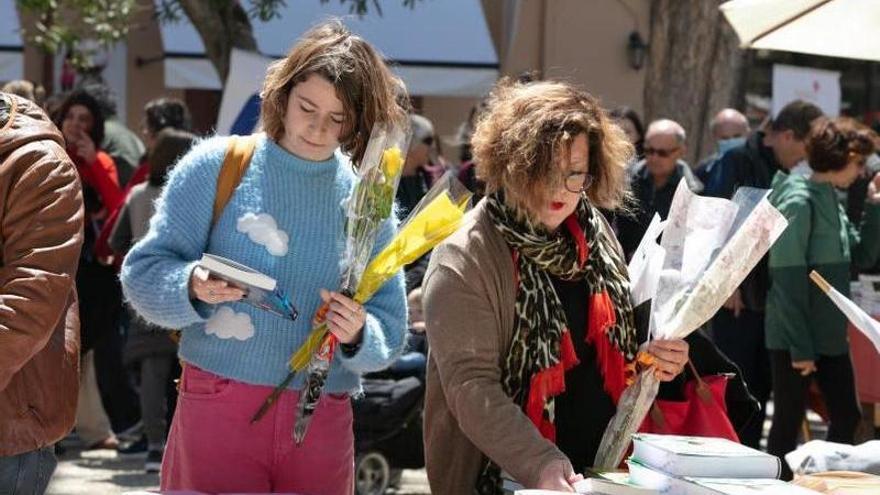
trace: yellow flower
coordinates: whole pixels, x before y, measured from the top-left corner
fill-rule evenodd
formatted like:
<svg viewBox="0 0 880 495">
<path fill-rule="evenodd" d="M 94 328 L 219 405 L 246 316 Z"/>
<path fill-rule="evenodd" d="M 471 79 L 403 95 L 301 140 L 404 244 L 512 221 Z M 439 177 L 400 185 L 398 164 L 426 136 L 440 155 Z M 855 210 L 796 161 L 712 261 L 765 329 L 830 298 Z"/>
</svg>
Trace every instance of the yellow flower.
<svg viewBox="0 0 880 495">
<path fill-rule="evenodd" d="M 397 147 L 387 148 L 383 153 L 382 164 L 382 169 L 386 179 L 390 181 L 397 177 L 401 173 L 402 169 L 403 159 L 401 150 Z"/>
</svg>

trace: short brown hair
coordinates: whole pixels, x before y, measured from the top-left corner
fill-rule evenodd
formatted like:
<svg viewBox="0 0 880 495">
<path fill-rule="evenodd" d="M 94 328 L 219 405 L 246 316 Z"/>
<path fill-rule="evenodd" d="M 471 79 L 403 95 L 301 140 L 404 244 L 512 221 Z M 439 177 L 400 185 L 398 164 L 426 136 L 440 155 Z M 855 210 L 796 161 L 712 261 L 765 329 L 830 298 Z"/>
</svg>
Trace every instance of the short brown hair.
<svg viewBox="0 0 880 495">
<path fill-rule="evenodd" d="M 149 166 L 149 183 L 154 186 L 161 187 L 166 183 L 168 173 L 181 157 L 189 151 L 196 139 L 195 135 L 189 132 L 171 127 L 167 127 L 156 133 L 156 141 L 148 156 Z"/>
<path fill-rule="evenodd" d="M 621 205 L 628 196 L 628 189 L 625 179 L 625 168 L 633 153 L 633 148 L 620 128 L 612 122 L 594 97 L 563 82 L 545 81 L 520 84 L 505 78 L 496 85 L 489 99 L 486 111 L 480 116 L 472 138 L 473 153 L 478 177 L 486 182 L 488 192 L 503 190 L 508 198 L 532 212 L 538 211 L 548 196 L 548 178 L 558 174 L 558 155 L 569 151 L 573 139 L 583 132 L 588 137 L 589 171 L 594 183 L 585 193 L 593 204 L 606 209 L 614 209 Z"/>
<path fill-rule="evenodd" d="M 802 100 L 794 100 L 784 106 L 770 124 L 770 129 L 778 132 L 787 130 L 791 130 L 797 140 L 804 140 L 809 133 L 813 122 L 818 118 L 822 117 L 823 113 L 821 109 L 812 103 Z"/>
<path fill-rule="evenodd" d="M 875 148 L 874 141 L 876 134 L 866 126 L 851 118 L 842 117 L 833 119 L 821 118 L 814 123 L 806 143 L 808 159 L 811 168 L 817 172 L 839 171 L 845 168 L 850 160 L 850 155 L 854 154 L 866 157 L 873 153 Z"/>
<path fill-rule="evenodd" d="M 352 34 L 339 20 L 331 20 L 314 27 L 304 34 L 292 48 L 286 57 L 272 64 L 268 69 L 261 93 L 262 102 L 259 127 L 275 140 L 279 140 L 284 132 L 284 121 L 289 94 L 293 86 L 303 81 L 313 74 L 317 74 L 325 78 L 335 86 L 337 96 L 343 103 L 345 114 L 340 142 L 342 150 L 350 155 L 354 164 L 359 165 L 364 153 L 373 125 L 378 122 L 405 122 L 406 112 L 399 103 L 406 100 L 406 91 L 402 81 L 393 75 L 383 60 L 372 46 L 360 37 Z"/>
</svg>

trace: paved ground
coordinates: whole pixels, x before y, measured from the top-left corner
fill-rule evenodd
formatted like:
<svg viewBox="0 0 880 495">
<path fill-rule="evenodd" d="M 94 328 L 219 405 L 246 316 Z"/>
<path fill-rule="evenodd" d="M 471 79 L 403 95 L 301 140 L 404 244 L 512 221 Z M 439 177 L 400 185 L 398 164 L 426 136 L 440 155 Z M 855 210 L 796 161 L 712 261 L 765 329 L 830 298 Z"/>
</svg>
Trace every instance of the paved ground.
<svg viewBox="0 0 880 495">
<path fill-rule="evenodd" d="M 121 457 L 114 451 L 82 451 L 75 440 L 67 439 L 61 443 L 67 450 L 60 457 L 58 466 L 48 490 L 48 495 L 83 495 L 87 494 L 120 495 L 124 493 L 158 489 L 158 476 L 154 474 L 146 474 L 143 470 L 144 457 Z M 424 470 L 403 471 L 401 485 L 398 490 L 389 492 L 401 495 L 423 495 L 430 494 Z M 826 427 L 821 422 L 820 418 L 811 412 L 809 416 L 810 428 L 813 438 L 824 438 Z M 765 439 L 770 424 L 768 420 L 765 424 Z M 772 402 L 767 409 L 772 415 Z"/>
<path fill-rule="evenodd" d="M 157 474 L 146 474 L 143 469 L 144 465 L 144 457 L 121 457 L 114 451 L 84 451 L 75 443 L 70 440 L 61 442 L 68 448 L 66 452 L 59 457 L 59 463 L 47 492 L 48 495 L 119 495 L 130 492 L 158 490 L 159 480 Z M 401 495 L 425 495 L 430 494 L 424 470 L 403 471 L 400 489 L 389 492 Z"/>
</svg>

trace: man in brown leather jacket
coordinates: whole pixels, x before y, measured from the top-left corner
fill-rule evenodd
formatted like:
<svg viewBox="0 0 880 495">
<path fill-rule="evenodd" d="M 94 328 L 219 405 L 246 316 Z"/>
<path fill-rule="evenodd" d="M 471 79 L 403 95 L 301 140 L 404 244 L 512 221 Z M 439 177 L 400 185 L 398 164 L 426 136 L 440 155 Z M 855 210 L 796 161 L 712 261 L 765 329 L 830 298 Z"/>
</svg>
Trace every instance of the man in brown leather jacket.
<svg viewBox="0 0 880 495">
<path fill-rule="evenodd" d="M 83 214 L 82 193 L 77 171 L 65 152 L 61 134 L 36 104 L 16 96 L 0 92 L 0 493 L 43 493 L 56 464 L 52 444 L 66 435 L 74 424 L 79 378 L 79 324 L 74 281 L 82 242 Z"/>
</svg>

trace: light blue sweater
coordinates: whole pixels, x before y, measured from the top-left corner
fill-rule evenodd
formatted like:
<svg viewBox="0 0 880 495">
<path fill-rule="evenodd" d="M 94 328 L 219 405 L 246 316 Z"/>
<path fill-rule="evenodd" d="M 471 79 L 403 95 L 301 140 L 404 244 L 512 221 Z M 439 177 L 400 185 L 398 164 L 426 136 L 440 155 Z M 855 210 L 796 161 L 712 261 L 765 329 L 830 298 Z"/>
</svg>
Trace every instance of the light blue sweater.
<svg viewBox="0 0 880 495">
<path fill-rule="evenodd" d="M 356 181 L 348 159 L 338 152 L 325 162 L 311 162 L 296 157 L 261 135 L 249 168 L 218 222 L 212 229 L 211 222 L 217 180 L 227 145 L 227 138 L 214 137 L 198 144 L 176 165 L 158 202 L 148 234 L 133 247 L 123 263 L 121 278 L 125 297 L 143 318 L 166 328 L 183 329 L 179 355 L 185 361 L 222 376 L 250 384 L 275 385 L 286 376 L 289 356 L 302 345 L 311 327 L 311 319 L 320 304 L 319 289 L 338 289 L 340 274 L 339 264 L 344 240 L 344 205 Z M 325 389 L 329 393 L 357 393 L 360 389 L 359 374 L 385 368 L 403 348 L 407 314 L 402 273 L 384 285 L 366 305 L 367 319 L 359 352 L 348 358 L 337 351 Z M 188 289 L 190 274 L 205 251 L 246 264 L 275 278 L 301 313 L 294 322 L 239 302 L 214 306 L 190 299 Z M 240 219 L 247 214 L 269 214 L 289 239 L 286 255 L 275 247 L 272 255 L 265 245 L 256 242 L 237 228 Z M 231 336 L 216 329 L 219 309 L 227 307 L 236 313 L 235 321 L 250 320 L 254 332 Z M 395 229 L 391 221 L 384 224 L 373 254 L 390 241 Z M 304 377 L 301 372 L 290 388 L 302 389 Z M 213 325 L 206 327 L 207 321 L 214 316 Z"/>
</svg>

